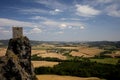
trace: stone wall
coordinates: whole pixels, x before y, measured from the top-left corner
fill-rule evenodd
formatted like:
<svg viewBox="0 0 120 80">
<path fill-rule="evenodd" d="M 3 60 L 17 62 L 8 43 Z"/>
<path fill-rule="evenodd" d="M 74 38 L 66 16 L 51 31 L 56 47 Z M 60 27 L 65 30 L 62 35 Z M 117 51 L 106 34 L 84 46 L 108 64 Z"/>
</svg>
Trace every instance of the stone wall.
<svg viewBox="0 0 120 80">
<path fill-rule="evenodd" d="M 13 34 L 13 38 L 19 38 L 23 36 L 23 28 L 21 27 L 14 27 L 12 28 Z"/>
</svg>

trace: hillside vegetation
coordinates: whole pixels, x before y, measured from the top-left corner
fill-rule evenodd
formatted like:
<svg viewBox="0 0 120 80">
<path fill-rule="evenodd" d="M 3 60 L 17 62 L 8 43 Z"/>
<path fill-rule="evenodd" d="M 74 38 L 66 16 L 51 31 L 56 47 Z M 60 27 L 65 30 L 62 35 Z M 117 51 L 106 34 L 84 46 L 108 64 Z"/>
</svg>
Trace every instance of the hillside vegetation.
<svg viewBox="0 0 120 80">
<path fill-rule="evenodd" d="M 59 63 L 60 64 L 53 66 L 55 67 L 39 67 L 35 69 L 35 73 L 38 74 L 51 74 L 64 75 L 68 75 L 82 77 L 97 77 L 109 80 L 119 80 L 120 78 L 120 65 L 119 61 L 116 65 L 108 64 L 103 64 L 94 62 L 90 62 L 87 58 L 86 60 L 80 61 L 63 62 Z"/>
</svg>

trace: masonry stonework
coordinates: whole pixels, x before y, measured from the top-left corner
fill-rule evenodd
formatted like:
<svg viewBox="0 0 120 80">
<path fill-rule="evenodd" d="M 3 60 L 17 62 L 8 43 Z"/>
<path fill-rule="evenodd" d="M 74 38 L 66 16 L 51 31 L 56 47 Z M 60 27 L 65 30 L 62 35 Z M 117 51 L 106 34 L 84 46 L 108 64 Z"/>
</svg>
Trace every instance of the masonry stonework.
<svg viewBox="0 0 120 80">
<path fill-rule="evenodd" d="M 23 36 L 23 28 L 21 27 L 14 27 L 12 28 L 13 32 L 13 38 L 19 38 Z"/>
</svg>

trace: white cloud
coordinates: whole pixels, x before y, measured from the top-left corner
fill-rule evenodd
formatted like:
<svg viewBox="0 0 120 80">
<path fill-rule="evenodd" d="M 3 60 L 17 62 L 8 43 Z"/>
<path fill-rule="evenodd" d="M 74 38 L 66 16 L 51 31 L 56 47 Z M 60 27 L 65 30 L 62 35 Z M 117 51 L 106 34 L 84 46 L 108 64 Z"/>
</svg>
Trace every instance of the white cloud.
<svg viewBox="0 0 120 80">
<path fill-rule="evenodd" d="M 61 12 L 61 10 L 60 9 L 56 9 L 53 11 L 57 12 Z"/>
<path fill-rule="evenodd" d="M 56 33 L 60 34 L 63 34 L 65 32 L 62 31 L 60 31 Z"/>
<path fill-rule="evenodd" d="M 43 31 L 39 28 L 40 26 L 39 23 L 37 23 L 26 22 L 15 20 L 3 18 L 0 18 L 0 34 L 8 35 L 12 33 L 11 31 L 13 30 L 4 29 L 3 27 L 9 27 L 17 26 L 24 27 L 28 27 L 33 28 L 33 29 L 29 31 L 27 30 L 28 31 L 24 30 L 24 34 L 29 34 L 40 33 Z M 10 28 L 10 29 L 11 29 L 12 28 Z M 38 26 L 38 25 L 39 25 L 39 26 Z"/>
<path fill-rule="evenodd" d="M 59 28 L 60 26 L 60 29 L 64 29 L 68 26 L 67 25 L 63 23 L 64 24 L 60 24 Z"/>
<path fill-rule="evenodd" d="M 10 33 L 10 31 L 8 30 L 4 30 L 1 32 L 6 33 Z"/>
<path fill-rule="evenodd" d="M 84 26 L 85 26 L 85 24 L 80 22 L 75 22 L 71 21 L 69 22 L 61 21 L 47 20 L 41 23 L 42 24 L 45 26 L 52 27 L 52 28 L 59 27 L 61 29 L 74 29 L 75 27 Z"/>
<path fill-rule="evenodd" d="M 34 28 L 30 31 L 30 34 L 39 33 L 41 33 L 43 31 L 39 28 L 36 27 Z"/>
<path fill-rule="evenodd" d="M 11 27 L 16 26 L 25 27 L 29 27 L 34 28 L 32 27 L 36 28 L 30 31 L 33 33 L 33 31 L 37 30 L 36 31 L 36 33 L 44 31 L 45 29 L 51 29 L 49 28 L 55 29 L 53 28 L 57 29 L 55 28 L 66 29 L 72 29 L 76 27 L 83 26 L 84 24 L 80 22 L 75 22 L 71 21 L 69 22 L 61 21 L 57 21 L 53 20 L 42 17 L 36 17 L 36 19 L 40 19 L 38 18 L 42 19 L 43 18 L 43 21 L 39 21 L 35 23 L 31 22 L 27 22 L 15 20 L 12 19 L 0 18 L 0 24 L 1 22 L 0 27 L 6 27 L 6 26 Z M 41 30 L 41 26 L 42 27 L 44 30 Z M 3 28 L 0 28 L 1 29 Z"/>
<path fill-rule="evenodd" d="M 44 14 L 48 14 L 48 11 L 46 10 L 35 8 L 30 8 L 26 9 L 18 9 L 18 13 L 19 12 L 23 14 L 38 14 L 43 13 Z"/>
<path fill-rule="evenodd" d="M 59 24 L 59 22 L 52 20 L 48 20 L 50 19 L 47 20 L 41 23 L 44 25 L 50 27 L 57 27 Z"/>
<path fill-rule="evenodd" d="M 77 18 L 62 18 L 59 20 L 67 20 L 78 21 L 83 19 Z"/>
<path fill-rule="evenodd" d="M 80 16 L 87 17 L 92 17 L 100 14 L 101 11 L 98 10 L 93 8 L 93 7 L 88 6 L 90 5 L 82 5 L 78 4 L 74 6 L 76 6 L 76 14 Z"/>
<path fill-rule="evenodd" d="M 119 0 L 84 0 L 84 5 L 88 5 L 94 7 L 99 7 L 100 10 L 101 6 L 103 8 L 105 8 L 106 5 L 113 3 Z"/>
<path fill-rule="evenodd" d="M 47 7 L 54 9 L 55 8 L 59 9 L 64 10 L 67 8 L 68 8 L 68 6 L 61 3 L 57 0 L 52 1 L 54 0 L 34 0 L 34 2 L 45 5 Z"/>
<path fill-rule="evenodd" d="M 72 26 L 68 26 L 69 29 L 72 29 L 74 27 Z"/>
<path fill-rule="evenodd" d="M 64 11 L 61 10 L 59 9 L 55 9 L 51 11 L 50 10 L 50 14 L 55 15 L 60 13 Z"/>
<path fill-rule="evenodd" d="M 109 3 L 113 1 L 114 0 L 95 0 L 96 2 L 101 3 Z"/>
<path fill-rule="evenodd" d="M 85 27 L 84 26 L 80 26 L 80 29 L 85 29 Z"/>
<path fill-rule="evenodd" d="M 11 32 L 7 30 L 0 30 L 0 33 L 6 33 L 4 34 Z"/>
<path fill-rule="evenodd" d="M 107 15 L 115 17 L 120 17 L 120 6 L 119 6 L 115 4 L 108 6 L 105 10 L 107 13 Z"/>
<path fill-rule="evenodd" d="M 29 27 L 33 27 L 34 23 L 27 22 L 21 21 L 10 19 L 4 18 L 0 18 L 0 25 L 1 27 L 6 26 L 11 26 L 9 27 L 16 26 Z"/>
<path fill-rule="evenodd" d="M 0 34 L 7 35 L 7 34 L 11 34 L 12 31 L 8 29 L 5 29 L 0 27 Z"/>
<path fill-rule="evenodd" d="M 65 21 L 84 21 L 89 20 L 89 17 L 80 18 L 78 17 L 79 18 L 73 17 L 75 18 L 71 17 L 73 18 L 60 18 L 60 20 Z"/>
<path fill-rule="evenodd" d="M 49 20 L 45 17 L 39 16 L 34 16 L 29 19 L 38 20 Z"/>
</svg>

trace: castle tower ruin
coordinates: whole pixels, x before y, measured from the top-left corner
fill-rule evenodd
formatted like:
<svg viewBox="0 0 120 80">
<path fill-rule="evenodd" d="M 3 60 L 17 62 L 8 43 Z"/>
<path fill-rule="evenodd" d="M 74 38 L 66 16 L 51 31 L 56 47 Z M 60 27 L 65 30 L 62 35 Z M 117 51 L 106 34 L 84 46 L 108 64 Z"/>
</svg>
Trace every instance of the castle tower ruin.
<svg viewBox="0 0 120 80">
<path fill-rule="evenodd" d="M 19 38 L 23 36 L 23 28 L 21 27 L 13 27 L 12 30 L 13 34 L 13 38 Z"/>
</svg>

